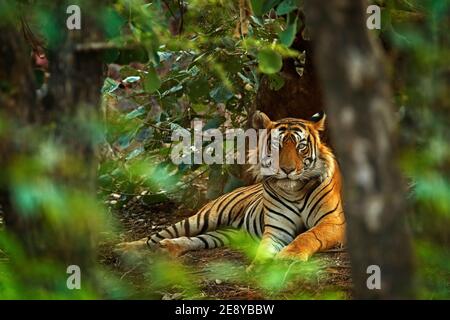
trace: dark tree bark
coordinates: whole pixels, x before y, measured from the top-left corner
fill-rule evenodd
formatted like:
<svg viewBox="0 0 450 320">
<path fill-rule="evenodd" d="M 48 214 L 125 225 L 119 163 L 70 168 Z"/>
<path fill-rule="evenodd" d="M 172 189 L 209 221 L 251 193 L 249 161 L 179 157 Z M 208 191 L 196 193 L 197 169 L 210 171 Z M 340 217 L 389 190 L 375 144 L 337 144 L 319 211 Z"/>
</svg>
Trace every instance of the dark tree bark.
<svg viewBox="0 0 450 320">
<path fill-rule="evenodd" d="M 302 63 L 296 59 L 290 58 L 284 59 L 282 71 L 280 73 L 285 82 L 282 88 L 275 90 L 271 88 L 269 77 L 263 75 L 256 97 L 256 109 L 266 113 L 271 119 L 276 120 L 289 117 L 308 119 L 315 114 L 323 110 L 323 101 L 322 92 L 317 75 L 316 66 L 314 62 L 313 49 L 311 42 L 302 38 L 302 29 L 297 35 L 292 47 L 300 52 L 305 52 L 305 61 Z M 302 75 L 298 72 L 300 68 L 303 69 Z"/>
<path fill-rule="evenodd" d="M 95 182 L 96 171 L 95 142 L 92 136 L 93 128 L 99 115 L 99 104 L 103 73 L 102 52 L 92 48 L 91 43 L 102 41 L 102 30 L 92 14 L 99 11 L 101 7 L 99 1 L 82 7 L 82 30 L 67 30 L 66 25 L 66 5 L 64 1 L 49 2 L 46 9 L 53 15 L 61 29 L 61 39 L 48 45 L 48 55 L 50 63 L 50 77 L 48 94 L 39 105 L 36 99 L 34 77 L 30 56 L 30 48 L 26 46 L 17 20 L 0 26 L 0 72 L 2 85 L 0 95 L 1 119 L 7 123 L 6 130 L 0 133 L 0 164 L 4 170 L 0 176 L 0 202 L 5 220 L 6 229 L 19 241 L 28 259 L 49 259 L 64 266 L 75 264 L 83 270 L 83 278 L 88 278 L 94 272 L 95 254 L 94 250 L 96 238 L 91 229 L 91 223 L 97 223 L 97 217 L 85 215 L 77 222 L 77 227 L 66 225 L 55 226 L 42 206 L 35 206 L 32 214 L 25 214 L 14 196 L 12 169 L 17 159 L 30 159 L 38 156 L 39 144 L 48 141 L 64 146 L 67 167 L 75 163 L 82 163 L 81 170 L 71 170 L 55 168 L 44 177 L 57 187 L 66 190 L 78 190 L 90 196 L 96 195 Z M 92 207 L 94 215 L 98 213 Z M 61 273 L 66 274 L 64 268 Z"/>
<path fill-rule="evenodd" d="M 12 191 L 10 190 L 11 184 L 8 170 L 16 156 L 28 151 L 26 146 L 15 131 L 21 128 L 31 127 L 39 122 L 39 106 L 36 100 L 36 89 L 32 67 L 30 61 L 30 54 L 21 34 L 12 21 L 0 26 L 0 71 L 1 86 L 0 91 L 0 102 L 1 118 L 4 123 L 9 123 L 2 131 L 0 137 L 0 164 L 3 171 L 0 177 L 0 203 L 6 224 L 16 235 L 23 234 L 36 220 L 32 222 L 17 213 L 11 202 Z M 29 248 L 29 252 L 35 252 L 33 242 L 30 238 L 22 239 L 25 247 Z"/>
<path fill-rule="evenodd" d="M 270 78 L 267 76 L 263 76 L 255 99 L 255 109 L 263 112 L 269 116 L 272 120 L 277 120 L 289 117 L 305 119 L 309 119 L 315 114 L 324 111 L 323 91 L 318 77 L 318 73 L 314 53 L 314 45 L 310 39 L 305 39 L 306 22 L 303 13 L 300 13 L 303 26 L 298 32 L 291 48 L 303 53 L 305 58 L 304 61 L 300 61 L 296 58 L 287 58 L 283 60 L 283 66 L 279 75 L 284 79 L 284 86 L 278 90 L 271 89 Z M 329 145 L 333 146 L 327 128 L 321 135 L 322 140 Z M 250 116 L 248 125 L 250 128 L 252 116 Z"/>
<path fill-rule="evenodd" d="M 348 226 L 347 233 L 348 245 L 351 258 L 354 293 L 354 298 L 410 298 L 413 293 L 413 268 L 410 238 L 405 219 L 406 212 L 404 185 L 395 164 L 396 144 L 396 123 L 391 94 L 380 46 L 366 27 L 366 2 L 358 0 L 308 0 L 305 5 L 305 13 L 315 46 L 315 56 L 324 90 L 326 108 L 331 135 L 343 173 L 345 210 Z M 369 290 L 366 282 L 369 276 L 366 269 L 371 265 L 378 265 L 381 270 L 381 289 Z"/>
<path fill-rule="evenodd" d="M 96 160 L 94 147 L 91 140 L 92 136 L 88 129 L 98 124 L 100 109 L 100 93 L 104 76 L 104 65 L 102 57 L 104 53 L 102 49 L 104 37 L 100 21 L 94 12 L 100 12 L 105 1 L 88 2 L 83 3 L 81 8 L 82 18 L 82 25 L 80 30 L 65 30 L 63 40 L 49 47 L 50 74 L 49 85 L 49 93 L 44 102 L 48 111 L 49 121 L 56 121 L 57 125 L 56 134 L 71 148 L 71 152 L 84 162 L 86 170 L 79 173 L 77 179 L 81 187 L 95 192 Z M 52 4 L 49 8 L 57 19 L 59 24 L 65 27 L 67 15 L 65 10 L 68 5 L 60 4 Z"/>
<path fill-rule="evenodd" d="M 0 92 L 0 98 L 1 106 L 4 111 L 16 116 L 26 122 L 34 123 L 38 119 L 39 111 L 36 107 L 36 90 L 33 71 L 30 62 L 30 55 L 20 33 L 14 25 L 5 25 L 1 26 L 0 41 L 0 52 L 1 56 L 0 63 L 0 79 L 1 83 Z M 30 106 L 28 109 L 22 106 Z"/>
</svg>

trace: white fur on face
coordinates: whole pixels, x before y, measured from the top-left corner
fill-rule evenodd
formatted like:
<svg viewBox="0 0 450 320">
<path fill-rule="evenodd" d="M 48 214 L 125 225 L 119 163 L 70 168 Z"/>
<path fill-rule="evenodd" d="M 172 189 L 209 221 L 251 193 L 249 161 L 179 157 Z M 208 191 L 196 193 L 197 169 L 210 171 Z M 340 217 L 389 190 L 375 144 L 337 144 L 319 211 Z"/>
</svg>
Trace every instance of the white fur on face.
<svg viewBox="0 0 450 320">
<path fill-rule="evenodd" d="M 283 190 L 297 190 L 303 183 L 300 179 L 296 180 L 293 180 L 288 178 L 286 179 L 278 179 L 274 180 L 274 182 L 276 185 L 278 187 Z"/>
</svg>

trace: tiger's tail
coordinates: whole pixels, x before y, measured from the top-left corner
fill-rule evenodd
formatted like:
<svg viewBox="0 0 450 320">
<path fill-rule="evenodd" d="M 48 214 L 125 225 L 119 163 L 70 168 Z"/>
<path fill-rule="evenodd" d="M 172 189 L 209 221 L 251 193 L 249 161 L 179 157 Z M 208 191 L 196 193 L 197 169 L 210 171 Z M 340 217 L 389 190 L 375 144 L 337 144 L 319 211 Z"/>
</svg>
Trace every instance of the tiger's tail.
<svg viewBox="0 0 450 320">
<path fill-rule="evenodd" d="M 150 246 L 158 244 L 161 241 L 165 239 L 173 239 L 183 237 L 193 237 L 211 231 L 216 230 L 218 226 L 218 222 L 216 217 L 210 215 L 210 211 L 211 203 L 201 209 L 199 212 L 192 216 L 178 222 L 148 237 L 147 244 Z"/>
</svg>

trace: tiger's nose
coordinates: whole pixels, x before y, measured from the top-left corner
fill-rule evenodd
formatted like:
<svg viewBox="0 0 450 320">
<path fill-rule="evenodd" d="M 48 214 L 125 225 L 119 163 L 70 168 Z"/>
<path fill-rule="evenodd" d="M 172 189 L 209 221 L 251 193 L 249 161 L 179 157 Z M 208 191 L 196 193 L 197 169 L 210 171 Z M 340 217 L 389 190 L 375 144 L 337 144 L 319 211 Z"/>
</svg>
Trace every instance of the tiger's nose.
<svg viewBox="0 0 450 320">
<path fill-rule="evenodd" d="M 294 171 L 295 170 L 295 166 L 282 166 L 281 168 L 287 175 Z"/>
</svg>

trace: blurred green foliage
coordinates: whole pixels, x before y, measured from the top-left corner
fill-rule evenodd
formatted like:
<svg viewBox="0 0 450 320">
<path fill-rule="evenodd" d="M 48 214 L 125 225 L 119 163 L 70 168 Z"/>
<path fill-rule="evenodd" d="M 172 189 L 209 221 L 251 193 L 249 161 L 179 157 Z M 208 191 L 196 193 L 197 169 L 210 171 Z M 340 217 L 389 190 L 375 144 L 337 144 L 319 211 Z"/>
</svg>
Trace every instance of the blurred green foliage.
<svg viewBox="0 0 450 320">
<path fill-rule="evenodd" d="M 204 199 L 192 183 L 201 176 L 225 181 L 225 192 L 243 184 L 233 166 L 175 165 L 170 161 L 171 133 L 176 128 L 189 128 L 192 120 L 201 118 L 207 128 L 245 127 L 247 115 L 251 112 L 262 73 L 269 74 L 274 90 L 285 84 L 279 72 L 284 57 L 301 57 L 302 53 L 289 48 L 301 23 L 294 11 L 303 1 L 289 0 L 252 1 L 254 15 L 248 18 L 248 34 L 240 34 L 238 26 L 239 10 L 237 1 L 210 0 L 172 1 L 118 0 L 96 16 L 103 26 L 110 49 L 104 51 L 104 61 L 111 64 L 101 92 L 104 123 L 92 125 L 85 135 L 97 143 L 102 132 L 101 161 L 98 168 L 99 195 L 90 194 L 77 186 L 66 186 L 58 177 L 83 172 L 83 162 L 65 151 L 64 145 L 49 141 L 34 131 L 18 130 L 18 140 L 32 139 L 33 149 L 5 171 L 12 182 L 13 198 L 21 213 L 31 215 L 39 210 L 45 217 L 43 238 L 48 233 L 50 240 L 65 235 L 57 241 L 82 239 L 87 232 L 95 236 L 80 244 L 80 252 L 88 251 L 92 243 L 109 246 L 117 240 L 118 229 L 110 212 L 120 211 L 131 200 L 140 195 L 146 205 L 170 201 L 197 208 Z M 391 54 L 393 85 L 401 126 L 402 149 L 399 165 L 409 180 L 410 224 L 413 229 L 417 260 L 419 297 L 429 299 L 450 297 L 450 238 L 450 179 L 448 66 L 449 61 L 447 1 L 392 1 L 383 1 L 383 29 L 380 33 Z M 11 234 L 4 229 L 0 231 L 0 298 L 12 299 L 19 298 L 73 299 L 142 297 L 161 298 L 167 293 L 183 293 L 177 298 L 208 298 L 201 295 L 199 275 L 180 262 L 154 255 L 139 263 L 130 258 L 129 266 L 144 273 L 145 292 L 138 292 L 125 276 L 105 265 L 98 266 L 80 291 L 66 289 L 66 266 L 50 255 L 31 260 Z M 322 298 L 340 299 L 346 296 L 337 289 L 313 295 L 310 291 L 288 290 L 299 279 L 313 285 L 322 277 L 326 277 L 326 262 L 319 257 L 308 263 L 272 263 L 250 277 L 238 263 L 227 261 L 212 261 L 204 271 L 208 279 L 244 283 L 257 287 L 266 297 L 299 299 Z M 60 38 L 53 14 L 44 5 L 32 3 L 35 9 L 28 18 L 50 44 Z M 255 247 L 244 234 L 232 245 L 251 260 Z M 3 21 L 15 20 L 15 4 L 0 8 Z M 2 115 L 0 119 L 0 136 L 9 134 L 10 119 Z M 98 198 L 108 204 L 102 206 Z"/>
<path fill-rule="evenodd" d="M 449 25 L 448 14 L 450 7 L 449 1 L 387 1 L 386 22 L 383 35 L 391 45 L 396 60 L 392 70 L 394 80 L 393 87 L 401 122 L 400 132 L 402 147 L 399 164 L 409 181 L 410 223 L 412 227 L 417 256 L 417 267 L 419 279 L 419 297 L 430 299 L 448 299 L 450 295 L 450 174 L 450 149 L 448 143 L 450 135 L 450 99 L 448 87 L 450 73 L 449 68 L 450 50 L 448 34 Z M 408 10 L 409 15 L 402 14 L 402 10 Z"/>
<path fill-rule="evenodd" d="M 189 128 L 191 121 L 196 119 L 204 121 L 204 129 L 245 127 L 247 115 L 253 106 L 254 98 L 259 85 L 258 69 L 271 74 L 280 71 L 283 57 L 301 55 L 277 41 L 277 34 L 285 23 L 282 18 L 264 19 L 252 17 L 254 21 L 249 21 L 249 35 L 245 38 L 235 32 L 239 11 L 236 3 L 228 1 L 190 1 L 183 15 L 183 30 L 172 30 L 169 23 L 180 23 L 180 7 L 174 2 L 155 1 L 151 4 L 123 1 L 114 7 L 128 19 L 121 36 L 112 41 L 133 41 L 146 49 L 148 58 L 145 65 L 132 66 L 128 64 L 117 66 L 116 79 L 107 78 L 103 87 L 105 112 L 107 121 L 107 140 L 111 145 L 114 161 L 103 162 L 100 171 L 100 184 L 107 192 L 114 191 L 135 195 L 147 190 L 151 193 L 172 193 L 179 197 L 181 190 L 176 186 L 189 187 L 184 181 L 206 170 L 217 170 L 212 175 L 219 176 L 228 187 L 226 192 L 242 184 L 231 165 L 209 167 L 198 165 L 186 165 L 174 166 L 169 158 L 171 147 L 171 131 L 178 128 Z M 168 179 L 156 179 L 159 183 L 154 184 L 154 169 L 162 173 Z M 143 35 L 152 39 L 151 45 L 142 40 Z M 186 197 L 195 197 L 190 187 Z M 146 172 L 138 170 L 143 167 L 147 168 Z M 170 29 L 177 35 L 169 34 Z M 143 17 L 148 17 L 143 24 Z M 124 196 L 123 201 L 130 200 Z"/>
</svg>

